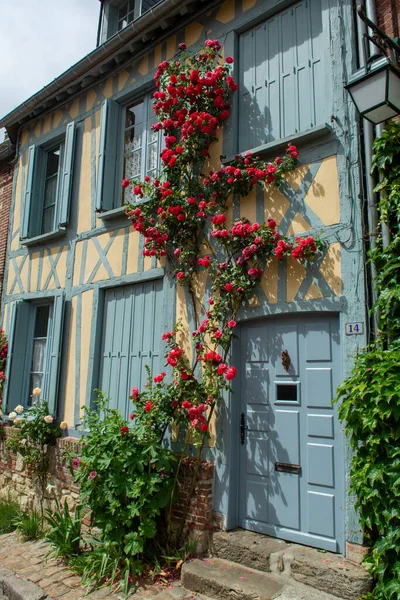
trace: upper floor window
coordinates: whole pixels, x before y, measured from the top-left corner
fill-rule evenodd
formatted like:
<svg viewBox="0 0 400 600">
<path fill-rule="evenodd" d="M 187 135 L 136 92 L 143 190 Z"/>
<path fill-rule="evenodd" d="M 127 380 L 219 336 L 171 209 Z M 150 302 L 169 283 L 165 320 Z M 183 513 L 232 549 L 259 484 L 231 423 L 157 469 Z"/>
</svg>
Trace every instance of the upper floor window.
<svg viewBox="0 0 400 600">
<path fill-rule="evenodd" d="M 102 21 L 100 41 L 102 44 L 109 38 L 114 35 L 119 31 L 123 29 L 133 21 L 137 19 L 144 13 L 145 13 L 162 0 L 108 0 L 103 2 L 102 11 Z"/>
<path fill-rule="evenodd" d="M 161 137 L 160 132 L 152 130 L 152 125 L 158 120 L 152 109 L 152 94 L 148 94 L 140 100 L 124 106 L 110 99 L 104 102 L 102 106 L 98 174 L 97 211 L 108 211 L 120 207 L 127 202 L 132 200 L 132 191 L 131 187 L 122 191 L 121 182 L 124 178 L 141 181 L 147 176 L 154 180 L 160 167 Z"/>
<path fill-rule="evenodd" d="M 329 109 L 325 89 L 325 75 L 324 54 L 328 44 L 327 39 L 323 34 L 321 0 L 304 0 L 278 13 L 266 21 L 241 34 L 239 42 L 239 151 L 242 152 L 281 139 L 324 123 Z"/>
<path fill-rule="evenodd" d="M 43 145 L 35 144 L 29 148 L 27 162 L 25 169 L 25 202 L 21 226 L 21 240 L 28 240 L 40 236 L 63 231 L 69 220 L 69 207 L 72 184 L 72 177 L 74 150 L 75 126 L 73 122 L 67 125 L 66 134 L 55 142 Z"/>
<path fill-rule="evenodd" d="M 134 16 L 135 12 L 134 13 L 135 0 L 127 0 L 118 10 L 118 22 L 117 27 L 118 31 L 126 27 L 130 22 L 134 20 Z"/>
<path fill-rule="evenodd" d="M 44 234 L 52 231 L 54 227 L 54 222 L 57 198 L 57 192 L 59 183 L 60 157 L 62 149 L 60 145 L 47 152 L 45 159 L 46 165 L 46 170 L 44 184 L 43 204 L 41 214 L 41 222 L 40 233 Z"/>
</svg>

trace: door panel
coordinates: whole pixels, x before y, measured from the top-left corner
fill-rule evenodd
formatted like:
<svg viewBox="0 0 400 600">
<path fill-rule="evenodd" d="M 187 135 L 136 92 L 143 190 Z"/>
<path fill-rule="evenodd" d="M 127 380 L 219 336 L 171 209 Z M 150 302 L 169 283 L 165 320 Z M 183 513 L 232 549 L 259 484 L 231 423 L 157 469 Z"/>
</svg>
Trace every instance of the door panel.
<svg viewBox="0 0 400 600">
<path fill-rule="evenodd" d="M 242 352 L 240 389 L 241 399 L 241 412 L 245 419 L 244 439 L 241 445 L 240 483 L 240 526 L 293 541 L 307 544 L 333 551 L 342 551 L 344 544 L 344 493 L 343 434 L 332 404 L 333 393 L 340 381 L 340 350 L 337 317 L 329 315 L 296 315 L 251 322 L 241 326 L 240 336 Z M 287 371 L 282 363 L 282 353 L 285 349 L 291 360 Z"/>
</svg>

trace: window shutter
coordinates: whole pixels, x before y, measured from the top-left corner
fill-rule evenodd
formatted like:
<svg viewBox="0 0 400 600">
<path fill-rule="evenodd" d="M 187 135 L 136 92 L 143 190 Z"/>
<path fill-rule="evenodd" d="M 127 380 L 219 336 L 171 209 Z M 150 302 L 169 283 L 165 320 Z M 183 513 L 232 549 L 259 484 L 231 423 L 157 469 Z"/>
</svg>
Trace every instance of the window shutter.
<svg viewBox="0 0 400 600">
<path fill-rule="evenodd" d="M 281 137 L 286 137 L 296 132 L 296 78 L 295 55 L 295 42 L 293 22 L 294 22 L 293 7 L 282 13 L 280 19 L 280 26 L 281 46 L 280 50 L 281 64 L 281 101 L 280 105 L 281 113 Z"/>
<path fill-rule="evenodd" d="M 96 210 L 100 212 L 113 209 L 116 205 L 114 200 L 115 192 L 115 183 L 117 163 L 117 148 L 119 135 L 119 119 L 121 108 L 119 104 L 111 99 L 108 99 L 103 102 L 101 107 L 100 128 L 100 138 L 98 160 L 97 189 Z"/>
<path fill-rule="evenodd" d="M 255 84 L 255 54 L 254 29 L 242 35 L 240 39 L 240 87 L 239 110 L 239 152 L 248 149 L 260 144 L 255 142 L 257 135 L 254 129 L 257 118 L 255 112 L 254 100 Z"/>
<path fill-rule="evenodd" d="M 29 236 L 29 222 L 31 206 L 33 199 L 34 192 L 33 187 L 33 177 L 38 147 L 35 145 L 31 145 L 28 150 L 28 158 L 26 172 L 24 195 L 24 205 L 22 208 L 22 215 L 21 232 L 20 236 L 22 240 Z"/>
<path fill-rule="evenodd" d="M 72 183 L 72 181 L 75 135 L 75 123 L 73 121 L 67 125 L 62 167 L 59 203 L 59 226 L 65 226 L 69 223 L 70 202 Z"/>
<path fill-rule="evenodd" d="M 5 404 L 8 411 L 12 410 L 19 404 L 26 405 L 27 395 L 27 383 L 29 368 L 27 361 L 30 354 L 27 350 L 27 338 L 30 322 L 32 307 L 31 303 L 27 301 L 19 301 L 14 304 L 9 337 L 10 342 L 6 375 L 5 394 L 4 392 Z"/>
<path fill-rule="evenodd" d="M 52 317 L 51 330 L 48 340 L 48 345 L 46 371 L 46 377 L 45 388 L 43 396 L 48 400 L 50 413 L 55 413 L 57 407 L 56 405 L 58 390 L 61 349 L 63 328 L 65 296 L 63 290 L 54 296 L 54 300 Z"/>
</svg>

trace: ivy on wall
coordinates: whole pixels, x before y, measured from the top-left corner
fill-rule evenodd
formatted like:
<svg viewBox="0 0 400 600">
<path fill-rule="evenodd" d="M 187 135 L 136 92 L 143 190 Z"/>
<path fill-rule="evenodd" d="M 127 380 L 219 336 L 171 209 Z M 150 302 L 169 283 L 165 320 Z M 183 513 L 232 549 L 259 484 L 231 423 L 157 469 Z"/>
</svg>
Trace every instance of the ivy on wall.
<svg viewBox="0 0 400 600">
<path fill-rule="evenodd" d="M 380 181 L 375 190 L 381 193 L 379 208 L 381 225 L 389 229 L 391 241 L 385 248 L 380 237 L 374 251 L 370 253 L 370 260 L 374 261 L 378 273 L 375 282 L 378 299 L 373 309 L 378 313 L 379 325 L 377 341 L 356 358 L 352 375 L 338 388 L 337 399 L 342 401 L 339 407 L 339 418 L 343 421 L 354 452 L 351 469 L 351 490 L 357 497 L 356 505 L 367 543 L 373 547 L 365 563 L 378 584 L 369 597 L 379 600 L 398 600 L 400 596 L 400 345 L 400 123 L 392 122 L 385 128 L 381 137 L 376 139 L 374 145 L 373 172 L 378 172 Z"/>
</svg>

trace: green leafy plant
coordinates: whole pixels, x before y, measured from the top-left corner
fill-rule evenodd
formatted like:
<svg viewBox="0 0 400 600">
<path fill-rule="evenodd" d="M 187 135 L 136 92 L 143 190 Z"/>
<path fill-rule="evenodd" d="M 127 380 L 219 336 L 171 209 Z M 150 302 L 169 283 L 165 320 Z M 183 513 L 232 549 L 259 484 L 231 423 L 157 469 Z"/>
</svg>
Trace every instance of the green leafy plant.
<svg viewBox="0 0 400 600">
<path fill-rule="evenodd" d="M 20 511 L 18 515 L 15 517 L 14 522 L 16 529 L 23 539 L 25 541 L 40 539 L 43 535 L 43 526 L 42 515 L 35 508 L 31 511 Z"/>
<path fill-rule="evenodd" d="M 385 248 L 380 238 L 374 251 L 370 253 L 370 260 L 374 261 L 378 275 L 374 281 L 378 297 L 374 309 L 379 319 L 379 333 L 377 341 L 356 357 L 352 374 L 337 390 L 337 400 L 341 402 L 338 411 L 354 452 L 351 468 L 351 490 L 356 496 L 356 504 L 366 541 L 373 548 L 364 561 L 376 581 L 376 588 L 366 598 L 377 600 L 398 600 L 400 596 L 400 506 L 398 500 L 400 492 L 400 122 L 392 122 L 384 128 L 383 135 L 375 140 L 374 147 L 373 171 L 379 174 L 380 181 L 376 188 L 381 194 L 379 207 L 381 225 L 387 227 L 391 235 L 391 242 Z"/>
<path fill-rule="evenodd" d="M 19 513 L 19 507 L 18 502 L 8 497 L 0 497 L 0 534 L 9 533 L 15 529 L 14 521 Z"/>
<path fill-rule="evenodd" d="M 67 501 L 64 499 L 64 507 L 60 506 L 56 499 L 56 510 L 47 509 L 45 513 L 44 520 L 46 525 L 45 536 L 46 541 L 50 546 L 56 560 L 60 558 L 67 562 L 81 553 L 81 519 L 83 507 L 80 505 L 76 507 L 72 514 L 69 509 Z"/>
<path fill-rule="evenodd" d="M 169 503 L 174 479 L 176 458 L 172 451 L 160 444 L 157 428 L 149 428 L 146 436 L 139 436 L 134 428 L 130 428 L 119 412 L 107 407 L 107 399 L 101 393 L 97 400 L 97 410 L 86 409 L 84 425 L 89 432 L 83 443 L 81 455 L 73 460 L 73 465 L 76 469 L 75 481 L 80 485 L 82 503 L 89 508 L 93 527 L 99 528 L 99 539 L 92 538 L 91 562 L 83 568 L 84 578 L 102 583 L 105 578 L 113 583 L 117 573 L 119 581 L 132 581 L 134 576 L 142 569 L 142 558 L 151 553 L 162 511 Z M 91 567 L 100 564 L 101 568 Z"/>
</svg>

